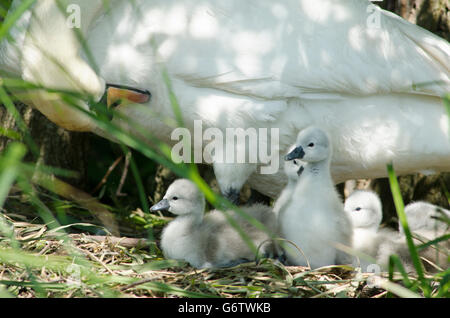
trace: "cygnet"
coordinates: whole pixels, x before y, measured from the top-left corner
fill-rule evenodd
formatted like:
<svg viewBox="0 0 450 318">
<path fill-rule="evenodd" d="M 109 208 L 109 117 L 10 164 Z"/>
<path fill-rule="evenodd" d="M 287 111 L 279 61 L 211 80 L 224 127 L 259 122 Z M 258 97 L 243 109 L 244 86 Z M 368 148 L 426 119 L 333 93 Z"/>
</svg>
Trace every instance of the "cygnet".
<svg viewBox="0 0 450 318">
<path fill-rule="evenodd" d="M 151 212 L 166 210 L 178 216 L 163 229 L 161 240 L 161 248 L 166 258 L 184 260 L 197 268 L 209 268 L 234 266 L 245 261 L 255 260 L 255 254 L 244 241 L 237 231 L 231 226 L 222 212 L 217 210 L 213 210 L 204 215 L 205 205 L 205 199 L 203 194 L 194 183 L 186 179 L 178 179 L 170 185 L 163 199 L 151 208 Z M 265 232 L 256 228 L 232 211 L 228 211 L 232 217 L 253 242 L 256 247 L 262 246 L 259 254 L 270 254 L 272 246 L 269 235 Z M 276 231 L 276 218 L 271 208 L 261 204 L 256 204 L 241 208 L 244 212 L 252 216 L 265 225 L 269 231 Z"/>
<path fill-rule="evenodd" d="M 410 230 L 429 239 L 433 239 L 449 231 L 449 225 L 438 218 L 450 218 L 450 211 L 429 203 L 427 202 L 419 201 L 408 204 L 405 208 L 405 213 Z M 399 223 L 399 232 L 403 234 L 403 228 Z"/>
<path fill-rule="evenodd" d="M 382 205 L 379 196 L 374 192 L 367 190 L 356 190 L 345 200 L 345 211 L 351 221 L 353 228 L 353 244 L 352 248 L 357 252 L 361 252 L 375 259 L 378 265 L 387 266 L 390 254 L 394 253 L 401 254 L 402 260 L 407 248 L 404 241 L 399 238 L 398 233 L 386 228 L 379 229 L 382 219 Z M 363 272 L 371 271 L 371 265 L 373 262 L 365 258 L 355 259 Z"/>
<path fill-rule="evenodd" d="M 353 227 L 353 245 L 352 247 L 358 251 L 362 251 L 370 255 L 375 255 L 378 247 L 377 240 L 378 231 L 382 218 L 382 207 L 381 202 L 377 194 L 371 191 L 361 190 L 356 190 L 346 199 L 344 207 Z"/>
<path fill-rule="evenodd" d="M 286 207 L 280 215 L 279 219 L 280 233 L 282 237 L 295 243 L 301 251 L 301 253 L 294 248 L 285 245 L 288 263 L 292 265 L 309 265 L 313 268 L 336 264 L 345 264 L 351 262 L 351 257 L 339 249 L 337 245 L 351 246 L 352 232 L 352 226 L 345 212 L 344 207 L 334 186 L 330 172 L 330 164 L 332 151 L 329 137 L 322 129 L 312 126 L 303 130 L 298 134 L 295 148 L 285 156 L 285 160 L 300 159 L 303 164 L 291 198 Z"/>
<path fill-rule="evenodd" d="M 406 271 L 410 272 L 414 271 L 414 267 L 401 225 L 399 228 L 400 234 L 387 228 L 379 229 L 382 216 L 382 207 L 381 202 L 377 194 L 371 191 L 365 191 L 357 190 L 348 197 L 345 203 L 345 208 L 354 226 L 353 247 L 356 251 L 362 252 L 374 258 L 378 264 L 387 269 L 390 255 L 394 254 L 398 255 L 404 266 Z M 429 239 L 434 239 L 445 230 L 445 226 L 442 226 L 442 222 L 438 225 L 436 220 L 431 217 L 434 213 L 439 214 L 436 210 L 438 207 L 432 205 L 424 202 L 417 202 L 406 207 L 405 211 L 410 228 L 410 230 Z M 424 259 L 443 268 L 448 267 L 447 254 L 429 247 L 424 249 L 420 250 L 419 255 Z M 371 262 L 364 259 L 359 261 L 362 269 L 364 272 L 370 268 Z M 431 271 L 434 269 L 429 262 L 425 262 L 426 268 Z M 431 232 L 438 227 L 441 232 Z M 415 244 L 421 244 L 417 240 Z"/>
<path fill-rule="evenodd" d="M 429 203 L 427 202 L 419 201 L 408 204 L 405 208 L 405 212 L 409 228 L 413 235 L 418 238 L 414 240 L 416 245 L 418 245 L 437 238 L 449 233 L 449 224 L 441 219 L 450 219 L 450 211 Z M 444 269 L 449 268 L 449 259 L 450 243 L 449 239 L 427 248 L 421 250 L 420 255 L 426 260 L 424 264 L 428 269 L 432 270 L 434 266 L 430 265 L 428 261 Z M 403 237 L 404 234 L 403 227 L 399 223 L 399 231 Z"/>
<path fill-rule="evenodd" d="M 273 206 L 273 210 L 276 216 L 278 217 L 280 213 L 286 206 L 289 201 L 290 201 L 299 177 L 304 169 L 301 160 L 297 159 L 291 160 L 284 160 L 284 171 L 287 176 L 288 182 L 287 184 L 280 194 Z M 289 153 L 295 148 L 295 145 L 290 148 Z"/>
</svg>

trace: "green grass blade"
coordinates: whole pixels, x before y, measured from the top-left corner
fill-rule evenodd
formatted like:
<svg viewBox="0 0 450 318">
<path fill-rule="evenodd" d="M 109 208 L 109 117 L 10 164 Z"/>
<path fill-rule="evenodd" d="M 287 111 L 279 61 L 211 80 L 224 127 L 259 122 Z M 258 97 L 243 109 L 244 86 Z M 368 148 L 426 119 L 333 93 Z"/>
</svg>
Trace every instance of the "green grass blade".
<svg viewBox="0 0 450 318">
<path fill-rule="evenodd" d="M 36 0 L 24 0 L 17 8 L 17 9 L 8 16 L 4 21 L 0 28 L 0 42 L 7 35 L 9 31 L 20 18 L 23 14 L 26 11 L 33 5 Z"/>
<path fill-rule="evenodd" d="M 446 108 L 448 116 L 449 128 L 449 135 L 450 133 L 450 93 L 447 93 L 447 94 L 443 96 L 443 101 L 445 109 Z"/>
<path fill-rule="evenodd" d="M 26 149 L 24 145 L 20 143 L 10 143 L 6 149 L 4 154 L 1 159 L 0 164 L 0 207 L 2 207 L 8 195 L 10 189 L 18 175 L 20 173 L 19 168 L 19 164 L 24 157 L 26 153 Z"/>
<path fill-rule="evenodd" d="M 450 234 L 445 234 L 441 236 L 422 244 L 417 246 L 418 251 L 420 251 L 424 249 L 433 245 L 435 245 L 441 242 L 450 240 Z"/>
<path fill-rule="evenodd" d="M 389 280 L 393 282 L 393 276 L 395 268 L 397 268 L 401 274 L 403 278 L 403 283 L 408 287 L 412 286 L 412 283 L 409 278 L 403 265 L 400 260 L 400 258 L 396 255 L 390 255 L 389 260 Z"/>
<path fill-rule="evenodd" d="M 415 268 L 420 281 L 424 281 L 424 273 L 423 266 L 421 261 L 417 250 L 414 244 L 411 232 L 408 225 L 406 215 L 404 211 L 404 205 L 399 186 L 397 178 L 395 174 L 394 169 L 392 164 L 388 164 L 387 167 L 390 185 L 399 221 L 404 231 L 408 248 Z"/>
<path fill-rule="evenodd" d="M 413 292 L 406 288 L 387 280 L 379 283 L 379 286 L 384 289 L 391 293 L 403 298 L 422 298 L 421 296 L 416 293 Z"/>
<path fill-rule="evenodd" d="M 26 124 L 17 110 L 14 104 L 5 90 L 2 85 L 2 81 L 0 81 L 0 102 L 4 105 L 8 112 L 12 115 L 15 120 L 17 125 L 22 133 L 25 142 L 34 156 L 37 158 L 39 154 L 39 149 L 31 137 L 29 130 Z"/>
</svg>

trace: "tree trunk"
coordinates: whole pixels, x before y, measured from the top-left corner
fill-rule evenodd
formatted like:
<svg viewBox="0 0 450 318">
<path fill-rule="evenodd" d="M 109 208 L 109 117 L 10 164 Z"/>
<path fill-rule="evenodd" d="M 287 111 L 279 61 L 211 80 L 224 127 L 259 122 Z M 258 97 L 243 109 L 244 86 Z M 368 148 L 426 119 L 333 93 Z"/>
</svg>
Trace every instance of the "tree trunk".
<svg viewBox="0 0 450 318">
<path fill-rule="evenodd" d="M 410 22 L 418 25 L 450 41 L 450 4 L 448 0 L 385 0 L 379 5 L 383 8 L 393 12 L 399 15 Z"/>
<path fill-rule="evenodd" d="M 57 126 L 51 122 L 38 111 L 30 107 L 20 103 L 16 103 L 16 107 L 27 125 L 29 132 L 39 151 L 37 159 L 32 152 L 28 153 L 25 159 L 27 161 L 65 169 L 73 171 L 78 174 L 78 178 L 61 178 L 75 186 L 84 189 L 87 184 L 87 171 L 89 140 L 89 134 L 85 133 L 71 132 Z M 14 117 L 1 104 L 0 109 L 0 125 L 5 129 L 20 132 Z M 12 139 L 5 136 L 0 136 L 0 153 Z"/>
</svg>

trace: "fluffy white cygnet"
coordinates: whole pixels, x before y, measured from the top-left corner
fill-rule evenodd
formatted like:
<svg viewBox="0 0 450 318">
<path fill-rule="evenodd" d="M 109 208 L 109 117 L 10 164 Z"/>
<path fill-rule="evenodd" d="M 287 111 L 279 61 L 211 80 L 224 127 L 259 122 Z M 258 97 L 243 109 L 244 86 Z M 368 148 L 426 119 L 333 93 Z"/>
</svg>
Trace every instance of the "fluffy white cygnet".
<svg viewBox="0 0 450 318">
<path fill-rule="evenodd" d="M 288 181 L 287 185 L 286 185 L 275 202 L 273 208 L 273 210 L 277 217 L 279 217 L 280 212 L 284 209 L 289 201 L 290 201 L 299 177 L 304 169 L 303 166 L 304 163 L 298 159 L 291 160 L 284 160 L 284 171 L 287 177 Z M 290 148 L 289 153 L 295 148 L 295 145 Z"/>
<path fill-rule="evenodd" d="M 357 252 L 361 252 L 375 259 L 378 265 L 387 266 L 390 254 L 395 253 L 399 253 L 403 255 L 403 251 L 406 247 L 404 241 L 399 238 L 398 233 L 388 229 L 379 229 L 382 219 L 382 205 L 379 196 L 374 192 L 367 190 L 356 190 L 345 200 L 345 210 L 353 226 L 353 244 L 352 248 Z M 354 259 L 364 272 L 370 271 L 371 267 L 374 262 L 364 258 Z"/>
<path fill-rule="evenodd" d="M 381 202 L 377 194 L 371 191 L 357 190 L 348 197 L 345 203 L 345 208 L 351 220 L 354 227 L 353 232 L 353 248 L 357 251 L 368 255 L 375 259 L 377 264 L 385 268 L 388 266 L 389 259 L 390 255 L 395 254 L 399 256 L 407 272 L 414 271 L 414 267 L 411 259 L 410 254 L 403 231 L 403 227 L 399 226 L 399 233 L 387 228 L 379 229 L 382 216 L 382 207 Z M 431 217 L 439 215 L 436 210 L 438 207 L 425 202 L 417 202 L 407 206 L 405 209 L 409 226 L 411 231 L 424 237 L 430 240 L 444 234 L 446 227 L 445 223 L 438 221 Z M 421 257 L 443 268 L 448 268 L 447 255 L 440 251 L 429 247 L 419 251 Z M 360 259 L 360 266 L 363 271 L 368 271 L 371 262 L 365 259 Z M 433 270 L 433 266 L 429 266 L 429 262 L 425 262 L 426 269 Z M 442 213 L 449 215 L 447 210 Z M 415 244 L 421 244 L 417 240 Z"/>
<path fill-rule="evenodd" d="M 346 199 L 344 207 L 353 227 L 353 248 L 358 251 L 360 251 L 372 256 L 376 256 L 380 242 L 379 228 L 382 218 L 382 207 L 381 202 L 377 194 L 371 191 L 360 190 L 356 190 Z M 361 264 L 361 268 L 366 267 Z"/>
<path fill-rule="evenodd" d="M 417 246 L 427 241 L 435 239 L 450 232 L 449 224 L 437 218 L 450 218 L 450 211 L 429 203 L 427 202 L 419 201 L 408 204 L 405 208 L 405 212 L 409 228 L 413 235 L 419 238 L 414 240 Z M 434 264 L 439 266 L 444 269 L 448 268 L 450 264 L 449 261 L 450 242 L 448 239 L 433 246 L 421 250 L 420 254 L 425 260 L 425 266 L 431 270 L 433 266 L 428 266 L 430 261 Z M 404 232 L 400 223 L 399 226 L 399 233 L 403 236 Z"/>
<path fill-rule="evenodd" d="M 301 131 L 298 135 L 295 147 L 285 158 L 285 160 L 301 159 L 303 165 L 290 200 L 280 214 L 279 221 L 280 233 L 282 237 L 293 242 L 301 249 L 302 253 L 294 248 L 285 246 L 288 263 L 294 265 L 309 265 L 314 268 L 335 264 L 351 263 L 351 258 L 336 247 L 339 244 L 351 247 L 352 226 L 345 212 L 344 207 L 337 193 L 330 175 L 331 144 L 327 135 L 322 129 L 312 126 Z"/>
<path fill-rule="evenodd" d="M 244 261 L 254 260 L 256 255 L 247 245 L 239 234 L 230 224 L 222 212 L 217 210 L 213 210 L 204 215 L 205 205 L 205 199 L 203 193 L 188 179 L 178 179 L 170 185 L 163 199 L 152 207 L 150 211 L 166 210 L 178 216 L 163 229 L 161 240 L 161 248 L 166 258 L 184 260 L 197 268 L 226 267 L 235 265 Z M 232 217 L 258 248 L 261 244 L 260 254 L 270 253 L 271 244 L 269 243 L 270 237 L 267 233 L 258 229 L 230 210 L 229 212 Z M 260 204 L 240 208 L 246 213 L 252 216 L 262 223 L 266 225 L 269 231 L 274 231 L 276 226 L 276 218 L 270 207 Z"/>
<path fill-rule="evenodd" d="M 374 192 L 367 190 L 356 190 L 346 199 L 344 207 L 346 212 L 350 219 L 354 228 L 360 229 L 364 229 L 368 231 L 376 232 L 381 224 L 382 218 L 382 205 L 378 195 Z"/>
</svg>

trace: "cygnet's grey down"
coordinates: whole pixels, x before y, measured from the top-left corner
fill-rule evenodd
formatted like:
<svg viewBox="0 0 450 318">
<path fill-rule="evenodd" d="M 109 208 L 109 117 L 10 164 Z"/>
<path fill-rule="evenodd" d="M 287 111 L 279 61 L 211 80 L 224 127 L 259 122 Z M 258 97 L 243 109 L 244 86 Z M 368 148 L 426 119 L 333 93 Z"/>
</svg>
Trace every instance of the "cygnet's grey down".
<svg viewBox="0 0 450 318">
<path fill-rule="evenodd" d="M 178 216 L 163 229 L 161 240 L 161 247 L 165 257 L 171 259 L 184 260 L 197 268 L 210 268 L 234 266 L 245 261 L 255 260 L 255 254 L 244 241 L 237 231 L 231 226 L 222 212 L 217 210 L 213 210 L 204 215 L 205 205 L 205 199 L 203 194 L 194 183 L 186 179 L 177 179 L 170 185 L 163 199 L 152 207 L 150 211 L 166 210 Z M 270 236 L 265 232 L 256 228 L 232 211 L 228 211 L 232 217 L 253 242 L 256 247 L 262 246 L 258 255 L 272 253 L 273 246 L 270 242 Z M 255 204 L 241 208 L 244 212 L 266 225 L 270 233 L 276 230 L 276 218 L 271 208 L 261 204 Z"/>
<path fill-rule="evenodd" d="M 284 245 L 289 265 L 309 265 L 313 268 L 336 264 L 346 264 L 351 263 L 351 257 L 339 249 L 338 244 L 351 247 L 352 231 L 352 226 L 345 212 L 344 207 L 334 186 L 330 172 L 330 164 L 332 151 L 329 137 L 322 129 L 312 126 L 303 130 L 298 134 L 295 148 L 286 156 L 285 160 L 301 159 L 302 167 L 290 200 L 280 215 L 279 219 L 280 235 L 284 238 L 291 241 L 297 245 L 301 252 L 291 246 Z"/>
<path fill-rule="evenodd" d="M 450 232 L 449 224 L 441 219 L 450 219 L 450 211 L 427 202 L 419 201 L 408 204 L 405 208 L 405 213 L 410 231 L 417 239 L 414 240 L 416 245 L 419 245 L 427 241 L 433 240 Z M 424 259 L 428 260 L 442 268 L 446 269 L 450 265 L 448 260 L 450 253 L 450 240 L 445 240 L 427 248 L 421 250 L 420 254 Z M 399 232 L 404 235 L 403 227 L 399 223 Z M 432 268 L 427 264 L 429 263 L 425 261 L 426 268 Z"/>
<path fill-rule="evenodd" d="M 405 208 L 405 212 L 408 224 L 411 231 L 421 235 L 429 239 L 435 238 L 449 231 L 449 224 L 439 219 L 440 218 L 450 218 L 450 211 L 429 203 L 427 202 L 419 201 L 408 204 Z M 403 234 L 403 228 L 399 223 L 399 232 Z"/>
</svg>

